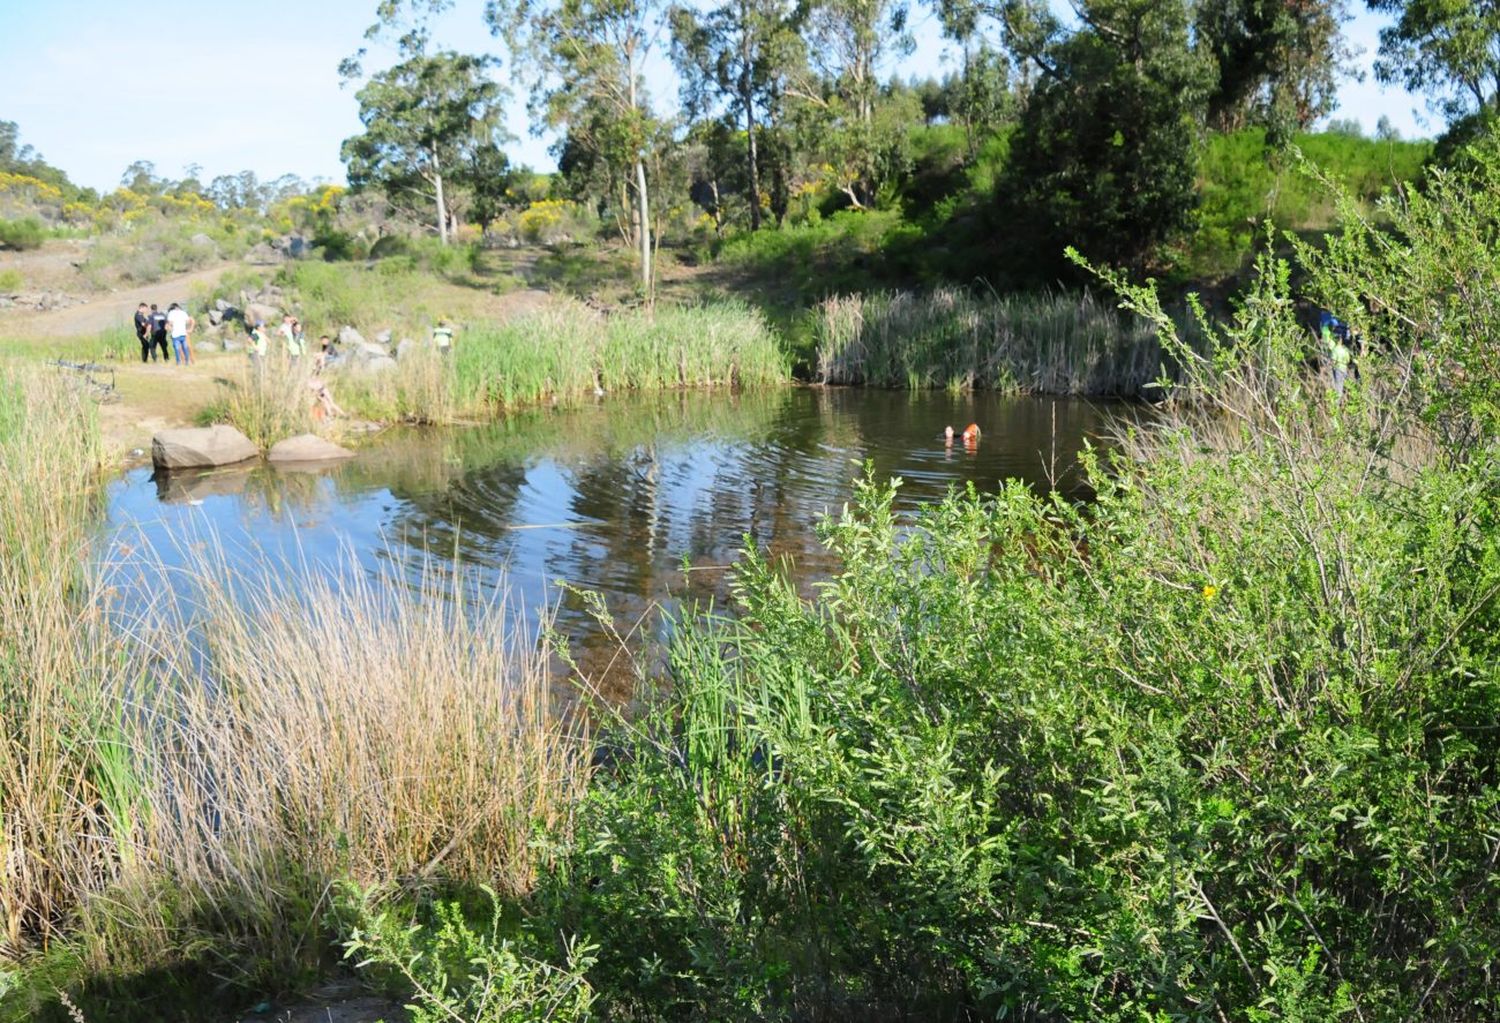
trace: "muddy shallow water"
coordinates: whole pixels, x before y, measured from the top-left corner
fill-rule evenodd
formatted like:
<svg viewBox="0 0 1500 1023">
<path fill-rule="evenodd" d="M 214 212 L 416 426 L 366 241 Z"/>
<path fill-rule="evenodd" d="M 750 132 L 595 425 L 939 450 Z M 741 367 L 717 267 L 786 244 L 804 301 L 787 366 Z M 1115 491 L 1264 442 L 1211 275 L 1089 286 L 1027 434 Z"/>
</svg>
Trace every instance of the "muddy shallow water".
<svg viewBox="0 0 1500 1023">
<path fill-rule="evenodd" d="M 252 574 L 304 563 L 319 572 L 357 571 L 410 580 L 426 557 L 459 562 L 467 576 L 485 583 L 503 579 L 526 608 L 556 605 L 558 625 L 584 652 L 603 642 L 580 600 L 559 590 L 558 581 L 602 593 L 618 621 L 636 622 L 655 604 L 725 595 L 726 572 L 748 538 L 809 581 L 832 569 L 814 534 L 819 516 L 842 507 L 867 461 L 880 478 L 900 475 L 899 505 L 908 510 L 969 482 L 986 491 L 1015 476 L 1043 489 L 1055 483 L 1072 496 L 1085 496 L 1075 458 L 1085 437 L 1097 437 L 1115 409 L 1079 401 L 838 389 L 789 389 L 741 394 L 695 392 L 616 398 L 573 410 L 532 410 L 480 428 L 390 431 L 362 449 L 356 459 L 312 473 L 260 468 L 154 477 L 150 469 L 132 470 L 109 487 L 110 559 L 127 571 L 148 549 L 169 566 L 181 566 L 212 547 Z M 977 446 L 943 442 L 944 425 L 961 429 L 973 420 L 984 430 Z"/>
</svg>

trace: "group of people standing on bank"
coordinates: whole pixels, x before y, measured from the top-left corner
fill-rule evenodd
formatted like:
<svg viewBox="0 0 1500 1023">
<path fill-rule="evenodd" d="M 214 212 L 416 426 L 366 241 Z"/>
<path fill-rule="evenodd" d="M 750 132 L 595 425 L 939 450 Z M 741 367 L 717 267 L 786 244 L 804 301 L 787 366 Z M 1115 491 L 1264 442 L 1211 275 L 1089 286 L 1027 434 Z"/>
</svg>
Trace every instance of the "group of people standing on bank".
<svg viewBox="0 0 1500 1023">
<path fill-rule="evenodd" d="M 297 364 L 308 354 L 308 347 L 303 326 L 298 318 L 291 314 L 285 314 L 276 332 L 281 350 L 289 364 Z M 271 343 L 264 320 L 257 319 L 250 328 L 248 354 L 252 365 L 263 366 L 271 353 Z M 319 337 L 319 349 L 315 356 L 315 362 L 318 367 L 337 357 L 337 351 L 331 338 L 326 334 Z"/>
<path fill-rule="evenodd" d="M 156 361 L 158 349 L 162 363 L 167 362 L 169 337 L 174 359 L 177 365 L 193 365 L 193 358 L 190 339 L 196 324 L 194 320 L 179 303 L 172 302 L 165 311 L 143 301 L 139 303 L 134 316 L 134 327 L 141 349 L 141 362 Z"/>
</svg>

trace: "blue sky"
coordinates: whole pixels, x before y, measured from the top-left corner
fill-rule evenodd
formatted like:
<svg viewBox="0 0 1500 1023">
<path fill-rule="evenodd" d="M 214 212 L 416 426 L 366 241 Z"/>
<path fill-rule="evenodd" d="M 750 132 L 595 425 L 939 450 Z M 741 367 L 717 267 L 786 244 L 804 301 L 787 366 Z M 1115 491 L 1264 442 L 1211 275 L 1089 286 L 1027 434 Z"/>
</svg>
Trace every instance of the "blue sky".
<svg viewBox="0 0 1500 1023">
<path fill-rule="evenodd" d="M 0 119 L 18 121 L 23 138 L 82 185 L 112 189 L 133 159 L 151 159 L 161 173 L 177 178 L 190 163 L 201 164 L 203 180 L 249 168 L 266 180 L 287 172 L 342 181 L 339 142 L 359 129 L 353 89 L 340 87 L 336 64 L 360 45 L 376 0 L 141 0 L 129 4 L 113 0 L 0 0 Z M 1383 113 L 1408 137 L 1435 134 L 1442 124 L 1427 115 L 1422 98 L 1380 87 L 1369 73 L 1383 20 L 1355 1 L 1356 16 L 1345 32 L 1364 52 L 1355 62 L 1367 72 L 1364 83 L 1345 82 L 1336 116 L 1356 118 L 1370 131 Z M 461 50 L 498 50 L 481 20 L 482 0 L 460 0 L 439 25 L 441 41 Z M 900 66 L 902 77 L 944 72 L 944 48 L 929 8 L 915 7 L 918 51 Z M 539 169 L 552 168 L 547 139 L 529 135 L 522 96 L 511 102 L 512 157 Z M 664 70 L 651 74 L 658 100 L 676 103 Z"/>
</svg>

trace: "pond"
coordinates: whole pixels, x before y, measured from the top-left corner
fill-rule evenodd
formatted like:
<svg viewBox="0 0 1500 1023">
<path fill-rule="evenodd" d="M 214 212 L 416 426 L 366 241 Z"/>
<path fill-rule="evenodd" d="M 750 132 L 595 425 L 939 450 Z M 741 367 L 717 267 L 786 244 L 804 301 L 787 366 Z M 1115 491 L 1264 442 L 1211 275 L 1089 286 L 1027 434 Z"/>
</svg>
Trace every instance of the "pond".
<svg viewBox="0 0 1500 1023">
<path fill-rule="evenodd" d="M 483 581 L 503 580 L 523 608 L 555 607 L 558 624 L 584 659 L 606 656 L 583 602 L 558 590 L 558 581 L 603 594 L 617 622 L 652 622 L 649 609 L 688 597 L 721 600 L 727 591 L 727 572 L 748 537 L 805 582 L 833 569 L 814 534 L 818 517 L 842 507 L 867 461 L 879 478 L 903 477 L 898 503 L 909 510 L 969 481 L 988 491 L 1013 477 L 1085 498 L 1075 456 L 1086 437 L 1098 437 L 1112 412 L 1108 407 L 1072 400 L 839 389 L 788 388 L 761 392 L 677 392 L 644 397 L 611 397 L 583 407 L 530 410 L 478 428 L 392 430 L 361 448 L 357 458 L 316 472 L 292 472 L 264 467 L 154 476 L 149 467 L 130 471 L 108 488 L 111 561 L 128 569 L 146 549 L 170 567 L 180 567 L 211 543 L 233 564 L 256 573 L 303 564 L 324 572 L 355 570 L 412 579 L 426 558 L 454 560 Z M 984 429 L 978 445 L 945 444 L 942 428 L 972 422 Z"/>
</svg>

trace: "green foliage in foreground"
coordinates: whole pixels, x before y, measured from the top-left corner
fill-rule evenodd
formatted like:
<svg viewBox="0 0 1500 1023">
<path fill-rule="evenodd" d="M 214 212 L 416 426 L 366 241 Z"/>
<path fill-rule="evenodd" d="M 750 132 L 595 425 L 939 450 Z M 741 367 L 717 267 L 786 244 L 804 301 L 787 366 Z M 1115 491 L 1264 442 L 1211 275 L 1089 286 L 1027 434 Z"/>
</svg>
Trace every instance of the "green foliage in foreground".
<svg viewBox="0 0 1500 1023">
<path fill-rule="evenodd" d="M 1366 335 L 1358 379 L 1338 398 L 1314 371 L 1283 265 L 1263 259 L 1260 280 L 1205 358 L 1183 343 L 1151 291 L 1118 282 L 1127 306 L 1155 323 L 1187 373 L 1178 390 L 1194 399 L 1126 438 L 1121 455 L 1092 472 L 1099 499 L 1083 508 L 1012 485 L 991 496 L 966 491 L 907 520 L 893 513 L 894 485 L 865 480 L 854 505 L 822 526 L 844 568 L 810 598 L 754 550 L 738 568 L 735 617 L 689 616 L 676 628 L 662 687 L 646 714 L 617 721 L 613 756 L 580 811 L 573 840 L 533 906 L 537 932 L 577 935 L 600 948 L 590 980 L 614 1016 L 633 1019 L 980 1018 L 1201 1021 L 1483 1019 L 1500 1013 L 1491 971 L 1500 951 L 1500 741 L 1500 461 L 1492 354 L 1500 340 L 1500 306 L 1444 300 L 1453 279 L 1500 291 L 1500 259 L 1482 242 L 1500 214 L 1500 146 L 1478 154 L 1483 171 L 1385 209 L 1406 245 L 1368 232 L 1353 201 L 1338 202 L 1350 225 L 1327 254 L 1301 252 L 1313 295 L 1348 302 Z"/>
<path fill-rule="evenodd" d="M 565 965 L 556 968 L 528 953 L 524 937 L 518 940 L 507 934 L 502 903 L 493 891 L 485 890 L 490 912 L 477 924 L 459 901 L 439 901 L 424 914 L 425 922 L 406 926 L 389 912 L 372 909 L 367 898 L 355 900 L 345 911 L 356 921 L 345 949 L 362 969 L 387 972 L 412 992 L 409 1023 L 572 1023 L 587 1020 L 596 997 L 584 976 L 596 963 L 595 949 L 571 943 L 565 947 Z"/>
</svg>

